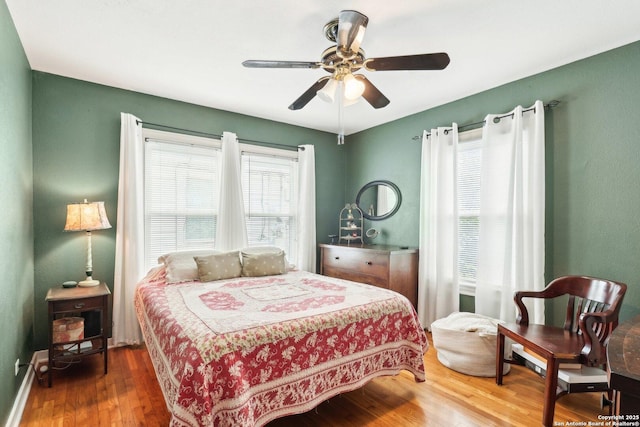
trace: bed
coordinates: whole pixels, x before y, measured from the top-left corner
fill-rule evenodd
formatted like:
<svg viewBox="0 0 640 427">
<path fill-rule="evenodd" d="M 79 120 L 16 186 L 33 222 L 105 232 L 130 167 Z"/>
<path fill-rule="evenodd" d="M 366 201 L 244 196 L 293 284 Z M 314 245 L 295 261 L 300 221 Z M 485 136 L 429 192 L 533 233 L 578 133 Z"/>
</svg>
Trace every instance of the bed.
<svg viewBox="0 0 640 427">
<path fill-rule="evenodd" d="M 253 260 L 243 252 L 235 252 L 240 268 L 231 255 L 231 268 L 218 261 L 203 264 L 202 260 L 221 256 L 216 254 L 175 253 L 167 256 L 182 257 L 183 269 L 176 281 L 176 269 L 167 257 L 161 257 L 162 264 L 150 271 L 137 287 L 135 297 L 136 312 L 148 350 L 174 426 L 261 426 L 278 417 L 308 411 L 332 396 L 359 388 L 375 377 L 398 374 L 402 369 L 411 372 L 418 383 L 425 380 L 423 356 L 428 347 L 426 336 L 413 307 L 406 298 L 392 291 L 367 285 L 285 268 L 258 268 L 252 272 L 249 267 Z M 203 275 L 202 264 L 215 274 Z"/>
</svg>

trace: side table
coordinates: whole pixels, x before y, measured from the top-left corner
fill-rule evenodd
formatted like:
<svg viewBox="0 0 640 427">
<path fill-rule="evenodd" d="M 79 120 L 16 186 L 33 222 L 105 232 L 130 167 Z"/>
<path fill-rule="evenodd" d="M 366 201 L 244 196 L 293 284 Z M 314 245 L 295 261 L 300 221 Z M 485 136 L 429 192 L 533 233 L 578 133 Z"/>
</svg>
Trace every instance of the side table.
<svg viewBox="0 0 640 427">
<path fill-rule="evenodd" d="M 48 360 L 49 366 L 48 387 L 52 386 L 52 371 L 58 363 L 73 363 L 89 355 L 103 353 L 104 374 L 107 374 L 107 346 L 110 322 L 109 307 L 109 297 L 111 292 L 104 282 L 94 287 L 83 287 L 69 288 L 55 287 L 49 289 L 46 298 L 48 305 L 49 347 Z M 96 313 L 94 317 L 98 319 L 99 324 L 91 327 L 84 322 L 84 330 L 81 337 L 54 343 L 54 321 L 66 317 L 82 316 L 91 312 Z"/>
</svg>

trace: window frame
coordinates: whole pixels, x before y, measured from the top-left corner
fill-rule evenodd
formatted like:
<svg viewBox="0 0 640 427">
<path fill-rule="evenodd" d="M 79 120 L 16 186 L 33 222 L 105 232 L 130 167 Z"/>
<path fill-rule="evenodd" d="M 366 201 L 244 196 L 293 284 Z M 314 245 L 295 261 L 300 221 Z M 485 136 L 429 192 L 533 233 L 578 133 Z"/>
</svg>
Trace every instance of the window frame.
<svg viewBox="0 0 640 427">
<path fill-rule="evenodd" d="M 145 146 L 149 140 L 164 143 L 180 145 L 201 146 L 214 149 L 221 150 L 222 146 L 222 142 L 220 138 L 205 137 L 171 132 L 154 129 L 143 128 L 141 133 Z M 245 154 L 290 159 L 296 162 L 298 161 L 298 152 L 299 151 L 244 143 L 239 143 L 240 155 Z M 147 164 L 147 146 L 143 148 L 145 160 L 144 163 L 145 170 L 143 170 L 145 199 L 144 206 L 144 223 L 145 231 L 144 235 L 145 257 L 145 265 L 150 261 L 148 253 L 147 206 L 146 200 L 147 182 L 146 170 Z M 297 202 L 292 207 L 292 211 L 289 215 L 298 227 L 298 215 Z M 299 187 L 298 174 L 293 175 L 295 186 L 289 190 L 296 193 L 296 198 Z M 281 218 L 282 214 L 272 213 L 274 214 L 266 213 L 259 216 L 277 216 Z M 245 223 L 246 225 L 251 212 L 245 212 Z M 293 235 L 293 242 L 297 242 L 297 235 Z M 217 217 L 218 212 L 214 212 L 214 216 Z M 197 214 L 197 208 L 192 211 Z M 295 258 L 294 254 L 288 254 Z M 295 244 L 292 250 L 296 249 Z M 164 252 L 171 252 L 170 249 Z"/>
<path fill-rule="evenodd" d="M 199 146 L 221 151 L 221 140 L 219 139 L 176 133 L 153 129 L 143 128 L 142 131 L 144 159 L 144 164 L 145 170 L 143 171 L 144 203 L 144 243 L 145 251 L 144 262 L 147 269 L 154 266 L 152 258 L 156 258 L 151 250 L 150 254 L 149 232 L 147 218 L 149 216 L 147 200 L 147 184 L 148 149 L 147 145 L 150 141 L 160 143 L 172 144 L 176 146 Z M 203 209 L 193 208 L 187 210 L 186 203 L 183 203 L 184 209 L 181 213 L 178 209 L 170 214 L 175 216 L 177 221 L 182 219 L 186 225 L 189 215 L 199 216 Z M 194 246 L 198 246 L 198 239 L 190 240 L 183 230 L 178 229 L 175 234 L 176 244 L 191 242 Z M 176 171 L 178 182 L 187 180 L 187 171 Z M 208 213 L 214 217 L 214 223 L 217 223 L 217 219 L 218 211 Z M 175 249 L 167 249 L 162 251 L 165 253 L 171 252 Z M 186 243 L 183 248 L 178 250 L 189 250 Z M 191 173 L 197 175 L 197 171 L 192 170 Z M 214 234 L 213 243 L 215 243 L 215 231 Z M 183 193 L 182 197 L 187 197 Z M 201 242 L 206 241 L 202 238 Z"/>
<path fill-rule="evenodd" d="M 290 250 L 286 250 L 288 261 L 295 263 L 297 260 L 297 230 L 299 226 L 298 221 L 298 204 L 299 182 L 298 166 L 296 165 L 292 174 L 292 185 L 289 189 L 290 197 L 295 197 L 295 203 L 290 204 L 291 211 L 286 215 L 281 212 L 252 212 L 246 208 L 249 201 L 245 200 L 245 222 L 247 225 L 247 232 L 249 235 L 249 228 L 248 226 L 250 218 L 274 218 L 287 216 L 289 219 L 289 232 L 294 234 L 289 237 L 290 246 Z M 242 156 L 246 154 L 264 157 L 272 157 L 289 160 L 298 163 L 299 157 L 297 151 L 247 144 L 240 144 L 241 158 L 241 170 L 243 162 Z M 244 177 L 244 169 L 240 172 Z M 248 190 L 243 188 L 243 192 Z"/>
</svg>

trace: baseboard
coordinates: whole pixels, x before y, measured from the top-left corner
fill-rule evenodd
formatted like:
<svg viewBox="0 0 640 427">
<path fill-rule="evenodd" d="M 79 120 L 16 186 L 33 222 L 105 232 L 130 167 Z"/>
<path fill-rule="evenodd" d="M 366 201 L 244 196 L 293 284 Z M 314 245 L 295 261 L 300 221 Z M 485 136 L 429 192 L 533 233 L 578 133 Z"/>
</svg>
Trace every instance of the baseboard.
<svg viewBox="0 0 640 427">
<path fill-rule="evenodd" d="M 29 395 L 35 376 L 35 371 L 32 367 L 38 366 L 39 363 L 46 363 L 48 359 L 47 349 L 42 351 L 34 352 L 31 362 L 27 368 L 27 372 L 24 377 L 5 425 L 7 427 L 18 427 L 20 423 Z"/>
<path fill-rule="evenodd" d="M 48 350 L 44 349 L 46 350 L 41 350 L 37 351 L 34 353 L 34 357 L 36 364 L 36 365 L 44 363 L 48 363 Z"/>
<path fill-rule="evenodd" d="M 21 420 L 29 395 L 33 383 L 36 377 L 36 368 L 40 366 L 48 364 L 48 350 L 41 350 L 34 352 L 26 374 L 24 377 L 10 413 L 6 423 L 4 427 L 19 427 Z M 107 348 L 109 349 L 113 347 L 113 343 L 111 338 L 109 338 Z"/>
</svg>

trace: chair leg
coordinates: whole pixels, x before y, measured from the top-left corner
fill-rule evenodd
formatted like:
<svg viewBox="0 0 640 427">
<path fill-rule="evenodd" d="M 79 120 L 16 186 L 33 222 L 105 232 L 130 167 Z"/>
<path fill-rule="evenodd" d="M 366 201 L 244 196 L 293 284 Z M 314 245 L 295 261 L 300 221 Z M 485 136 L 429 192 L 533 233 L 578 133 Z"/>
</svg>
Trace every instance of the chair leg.
<svg viewBox="0 0 640 427">
<path fill-rule="evenodd" d="M 614 397 L 614 390 L 612 389 L 608 389 L 605 396 L 605 392 L 604 391 L 601 395 L 600 404 L 602 410 L 605 406 L 608 407 L 608 415 L 613 415 Z"/>
<path fill-rule="evenodd" d="M 504 357 L 505 339 L 505 335 L 498 331 L 497 338 L 496 343 L 497 341 L 496 350 L 496 384 L 502 385 L 503 377 Z"/>
<path fill-rule="evenodd" d="M 553 357 L 547 360 L 545 384 L 543 414 L 543 426 L 547 427 L 551 427 L 553 423 L 555 404 L 557 396 L 558 374 L 559 362 Z"/>
</svg>

